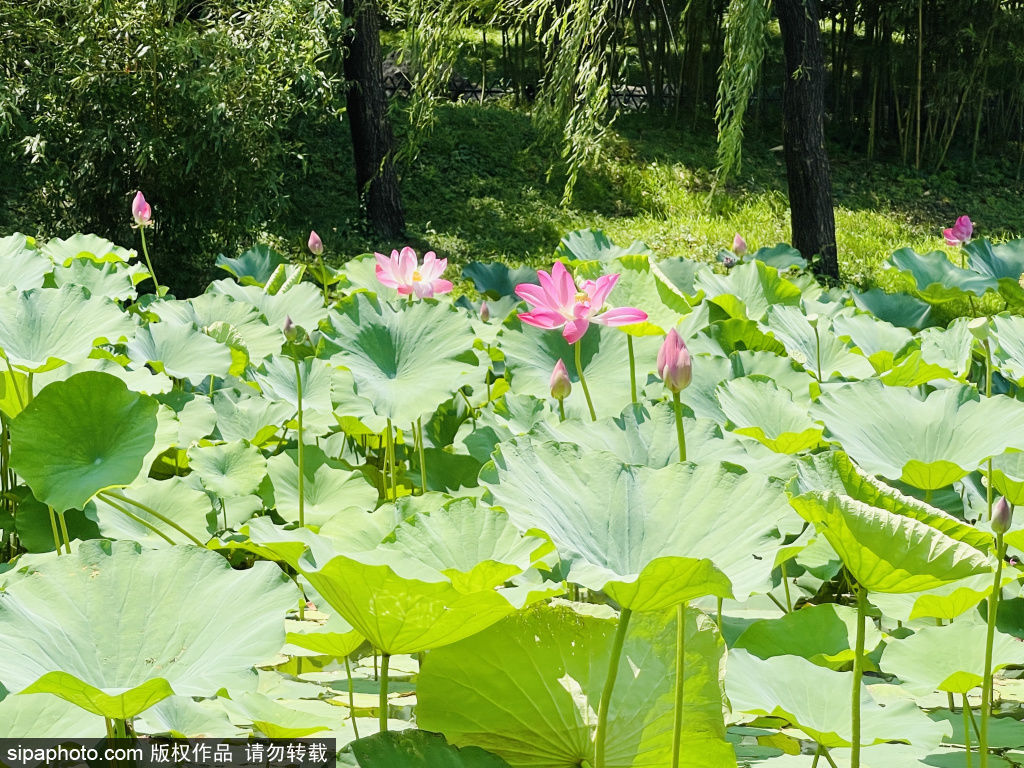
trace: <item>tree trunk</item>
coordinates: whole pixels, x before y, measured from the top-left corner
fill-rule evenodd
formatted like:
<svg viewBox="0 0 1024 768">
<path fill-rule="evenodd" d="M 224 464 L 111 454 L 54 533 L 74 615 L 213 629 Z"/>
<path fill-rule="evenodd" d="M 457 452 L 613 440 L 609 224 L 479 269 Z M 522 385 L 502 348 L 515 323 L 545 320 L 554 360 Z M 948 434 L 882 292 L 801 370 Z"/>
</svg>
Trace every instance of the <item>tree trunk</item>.
<svg viewBox="0 0 1024 768">
<path fill-rule="evenodd" d="M 405 226 L 404 214 L 392 152 L 394 142 L 383 78 L 379 34 L 379 24 L 376 0 L 343 0 L 343 9 L 346 16 L 354 19 L 348 54 L 344 61 L 344 75 L 351 85 L 347 94 L 347 109 L 354 153 L 357 187 L 361 198 L 365 203 L 368 220 L 377 235 L 387 240 L 393 240 L 402 236 Z"/>
<path fill-rule="evenodd" d="M 823 46 L 819 25 L 817 0 L 777 0 L 776 5 L 783 40 L 786 76 L 783 95 L 784 147 L 790 203 L 793 246 L 809 261 L 817 255 L 813 270 L 820 276 L 838 280 L 839 276 L 829 162 L 825 144 L 824 125 L 825 99 L 825 71 Z"/>
</svg>

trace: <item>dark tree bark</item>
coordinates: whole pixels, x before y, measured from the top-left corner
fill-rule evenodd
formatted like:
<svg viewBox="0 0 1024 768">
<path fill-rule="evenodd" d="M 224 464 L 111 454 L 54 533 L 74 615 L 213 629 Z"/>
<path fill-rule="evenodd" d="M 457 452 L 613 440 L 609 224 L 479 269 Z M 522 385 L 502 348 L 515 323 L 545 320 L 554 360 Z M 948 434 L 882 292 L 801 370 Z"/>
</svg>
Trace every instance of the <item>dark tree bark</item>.
<svg viewBox="0 0 1024 768">
<path fill-rule="evenodd" d="M 353 33 L 348 43 L 349 50 L 344 62 L 344 75 L 351 85 L 347 95 L 347 109 L 354 153 L 357 185 L 361 198 L 365 203 L 368 219 L 375 232 L 384 239 L 398 239 L 405 229 L 404 213 L 392 154 L 394 139 L 383 80 L 377 0 L 343 0 L 343 12 L 349 18 L 353 18 Z"/>
<path fill-rule="evenodd" d="M 839 275 L 829 161 L 825 144 L 824 122 L 825 104 L 825 77 L 824 54 L 818 15 L 818 0 L 777 0 L 775 4 L 783 40 L 786 77 L 783 96 L 784 146 L 790 202 L 793 246 L 809 261 L 817 255 L 813 270 L 820 276 L 838 280 Z"/>
</svg>

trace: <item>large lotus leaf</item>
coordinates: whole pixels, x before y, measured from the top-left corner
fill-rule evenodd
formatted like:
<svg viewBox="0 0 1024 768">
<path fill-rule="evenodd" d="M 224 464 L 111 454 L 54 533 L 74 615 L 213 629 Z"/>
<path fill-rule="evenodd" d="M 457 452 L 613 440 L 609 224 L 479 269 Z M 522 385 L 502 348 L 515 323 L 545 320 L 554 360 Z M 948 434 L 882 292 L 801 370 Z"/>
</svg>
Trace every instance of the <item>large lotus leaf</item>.
<svg viewBox="0 0 1024 768">
<path fill-rule="evenodd" d="M 276 434 L 281 431 L 282 425 L 294 416 L 296 410 L 285 402 L 272 400 L 252 395 L 244 390 L 218 390 L 214 393 L 212 403 L 216 413 L 216 428 L 221 438 L 227 441 L 246 440 L 256 445 L 264 445 Z"/>
<path fill-rule="evenodd" d="M 839 337 L 849 339 L 869 360 L 877 372 L 891 369 L 900 353 L 912 342 L 912 334 L 906 329 L 878 319 L 868 314 L 840 315 L 833 318 L 833 330 Z"/>
<path fill-rule="evenodd" d="M 144 712 L 133 723 L 133 729 L 136 733 L 143 734 L 168 736 L 179 739 L 213 737 L 223 738 L 232 737 L 244 737 L 248 734 L 229 720 L 220 699 L 196 701 L 186 696 L 170 696 Z"/>
<path fill-rule="evenodd" d="M 966 318 L 958 318 L 944 330 L 940 328 L 929 328 L 920 332 L 921 356 L 925 362 L 945 368 L 962 378 L 969 370 L 972 347 L 974 342 Z"/>
<path fill-rule="evenodd" d="M 199 331 L 195 326 L 160 322 L 140 328 L 128 346 L 128 354 L 131 359 L 141 364 L 151 364 L 154 369 L 180 379 L 188 379 L 194 386 L 210 376 L 223 377 L 227 375 L 232 365 L 231 351 L 227 345 L 219 343 L 209 336 Z"/>
<path fill-rule="evenodd" d="M 913 287 L 921 298 L 931 303 L 941 303 L 961 298 L 968 293 L 979 297 L 990 291 L 997 291 L 999 282 L 994 278 L 953 265 L 944 252 L 935 251 L 925 255 L 918 254 L 910 248 L 903 248 L 893 253 L 887 262 L 901 274 L 909 285 Z"/>
<path fill-rule="evenodd" d="M 236 722 L 251 723 L 257 732 L 271 739 L 297 739 L 340 727 L 344 718 L 344 711 L 325 702 L 289 702 L 291 706 L 258 692 L 245 692 L 224 701 L 224 707 Z"/>
<path fill-rule="evenodd" d="M 142 470 L 145 457 L 155 444 L 158 404 L 153 398 L 130 391 L 119 378 L 104 373 L 83 372 L 65 381 L 50 384 L 10 423 L 11 443 L 10 465 L 29 485 L 38 499 L 60 511 L 74 508 L 81 509 L 96 492 L 111 486 L 126 486 L 132 483 Z"/>
<path fill-rule="evenodd" d="M 475 368 L 477 361 L 471 352 L 475 336 L 467 318 L 452 307 L 429 300 L 419 301 L 396 309 L 360 293 L 342 301 L 330 315 L 324 334 L 332 364 L 348 368 L 353 376 L 358 394 L 372 402 L 377 413 L 402 424 L 408 424 L 431 412 L 448 399 L 462 376 Z"/>
<path fill-rule="evenodd" d="M 34 375 L 33 390 L 38 391 L 52 382 L 67 380 L 79 372 L 96 371 L 111 374 L 123 380 L 130 390 L 146 394 L 156 395 L 172 391 L 174 384 L 170 377 L 162 373 L 153 372 L 150 368 L 143 364 L 124 367 L 114 359 L 103 356 L 88 358 L 80 362 L 63 365 L 58 368 Z"/>
<path fill-rule="evenodd" d="M 734 377 L 734 366 L 731 358 L 700 354 L 692 356 L 692 369 L 693 377 L 690 385 L 680 393 L 681 402 L 690 408 L 697 417 L 710 418 L 723 426 L 728 420 L 722 411 L 716 395 L 717 386 L 723 381 Z M 650 397 L 659 396 L 667 392 L 660 381 L 655 381 L 648 389 L 653 390 L 646 393 Z"/>
<path fill-rule="evenodd" d="M 705 292 L 709 299 L 726 310 L 731 317 L 761 321 L 771 306 L 778 304 L 799 306 L 802 293 L 796 285 L 779 276 L 778 270 L 756 261 L 736 266 L 727 276 L 708 271 L 699 273 L 695 281 L 697 286 Z"/>
<path fill-rule="evenodd" d="M 474 634 L 527 605 L 562 590 L 558 585 L 540 584 L 498 589 L 509 576 L 522 571 L 514 562 L 523 555 L 506 534 L 507 527 L 482 523 L 482 514 L 470 505 L 455 505 L 434 513 L 449 516 L 448 527 L 458 529 L 447 541 L 428 534 L 436 528 L 433 522 L 424 527 L 428 535 L 422 543 L 403 531 L 417 524 L 409 520 L 399 525 L 390 544 L 373 550 L 338 555 L 328 539 L 301 528 L 289 531 L 274 528 L 265 518 L 251 522 L 248 532 L 254 543 L 289 563 L 301 573 L 333 609 L 384 653 L 414 653 L 443 646 Z M 538 556 L 545 551 L 544 540 L 534 539 L 533 547 Z"/>
<path fill-rule="evenodd" d="M 287 260 L 267 245 L 260 244 L 242 253 L 238 258 L 232 258 L 219 254 L 216 260 L 216 266 L 229 272 L 243 285 L 249 285 L 262 287 L 266 284 L 277 267 L 288 262 Z"/>
<path fill-rule="evenodd" d="M 23 235 L 17 233 L 0 239 L 0 289 L 14 288 L 20 291 L 43 287 L 46 275 L 54 268 L 49 258 L 37 250 L 29 246 L 28 239 Z"/>
<path fill-rule="evenodd" d="M 964 695 L 983 683 L 987 629 L 985 624 L 962 620 L 946 626 L 925 627 L 906 638 L 889 641 L 882 655 L 880 665 L 886 673 L 896 675 L 903 686 L 915 696 L 924 696 L 938 690 Z M 1024 644 L 1012 636 L 996 632 L 992 652 L 993 669 L 997 670 L 1009 665 L 1024 665 Z"/>
<path fill-rule="evenodd" d="M 200 541 L 207 541 L 216 527 L 213 517 L 214 510 L 209 497 L 204 493 L 189 486 L 187 482 L 177 476 L 160 482 L 149 478 L 145 485 L 134 487 L 125 495 L 168 518 Z M 142 509 L 115 499 L 113 503 L 97 497 L 85 505 L 86 516 L 97 522 L 101 534 L 107 538 L 133 540 L 149 548 L 162 548 L 170 545 L 165 538 L 152 530 L 156 528 L 174 543 L 187 544 L 191 541 L 177 529 Z M 149 525 L 133 520 L 120 510 L 126 510 Z"/>
<path fill-rule="evenodd" d="M 239 333 L 252 360 L 258 361 L 272 354 L 280 352 L 285 340 L 283 332 L 280 327 L 268 325 L 257 308 L 248 303 L 236 300 L 224 294 L 208 293 L 185 301 L 160 300 L 149 305 L 147 311 L 156 314 L 162 322 L 189 325 L 194 324 L 200 328 L 208 328 L 216 323 L 226 323 Z"/>
<path fill-rule="evenodd" d="M 346 657 L 354 652 L 365 642 L 365 638 L 338 614 L 330 614 L 325 622 L 309 622 L 307 613 L 307 621 L 286 620 L 287 642 L 291 645 L 319 654 L 342 658 Z"/>
<path fill-rule="evenodd" d="M 748 351 L 738 351 L 730 355 L 733 370 L 731 378 L 746 376 L 765 376 L 773 380 L 780 389 L 788 390 L 793 395 L 793 401 L 802 406 L 809 406 L 820 392 L 815 378 L 793 360 L 766 352 Z"/>
<path fill-rule="evenodd" d="M 575 445 L 550 442 L 536 445 L 521 438 L 500 445 L 494 456 L 494 471 L 481 474 L 497 505 L 503 507 L 521 530 L 540 530 L 549 535 L 563 560 L 571 561 L 570 580 L 594 590 L 603 590 L 622 606 L 636 610 L 657 610 L 707 595 L 744 599 L 770 572 L 779 538 L 779 527 L 794 527 L 781 482 L 720 463 L 681 463 L 658 469 L 626 465 L 611 453 L 584 450 Z"/>
<path fill-rule="evenodd" d="M 427 655 L 419 679 L 417 720 L 420 727 L 442 732 L 455 745 L 476 745 L 500 755 L 515 767 L 569 768 L 593 764 L 593 739 L 599 699 L 606 678 L 616 622 L 605 612 L 560 606 L 541 607 L 510 618 L 480 634 Z M 666 765 L 670 763 L 675 675 L 675 611 L 634 615 L 628 629 L 609 710 L 606 755 L 607 768 Z M 724 646 L 711 622 L 697 611 L 689 610 L 685 627 L 684 701 L 681 764 L 695 768 L 730 768 L 736 764 L 732 748 L 725 740 L 719 672 Z"/>
<path fill-rule="evenodd" d="M 39 372 L 58 367 L 64 363 L 80 362 L 88 357 L 96 343 L 122 339 L 133 333 L 134 325 L 115 303 L 102 297 L 91 297 L 84 288 L 66 284 L 58 289 L 41 288 L 20 292 L 14 289 L 0 293 L 0 347 L 12 365 L 31 372 Z"/>
<path fill-rule="evenodd" d="M 508 763 L 499 757 L 480 748 L 471 746 L 460 749 L 448 744 L 443 736 L 419 730 L 386 731 L 354 741 L 349 746 L 358 767 L 365 768 L 388 765 L 401 766 L 405 768 L 509 768 Z"/>
<path fill-rule="evenodd" d="M 712 322 L 706 329 L 688 342 L 688 347 L 692 355 L 704 352 L 714 355 L 728 355 L 735 351 L 764 351 L 783 356 L 786 352 L 785 346 L 770 334 L 765 332 L 755 321 L 734 318 Z"/>
<path fill-rule="evenodd" d="M 817 665 L 836 670 L 849 669 L 855 656 L 857 625 L 857 611 L 852 608 L 830 603 L 821 605 L 809 605 L 778 618 L 758 621 L 749 626 L 733 644 L 734 648 L 744 649 L 758 658 L 765 659 L 785 655 L 799 656 Z M 870 653 L 881 641 L 881 632 L 869 621 L 866 628 L 865 651 Z"/>
<path fill-rule="evenodd" d="M 23 696 L 9 695 L 0 701 L 0 739 L 81 739 L 104 736 L 105 724 L 102 718 L 63 699 L 47 695 L 40 694 Z"/>
<path fill-rule="evenodd" d="M 827 381 L 835 375 L 845 378 L 864 378 L 874 374 L 874 368 L 866 357 L 854 351 L 829 329 L 827 322 L 820 321 L 816 330 L 811 325 L 798 306 L 775 305 L 769 308 L 767 315 L 767 326 L 778 339 L 784 344 L 789 355 L 807 370 L 817 375 L 820 366 L 821 381 Z"/>
<path fill-rule="evenodd" d="M 851 722 L 853 673 L 832 671 L 796 656 L 788 655 L 761 660 L 744 650 L 729 651 L 726 691 L 734 711 L 784 718 L 826 748 L 850 747 L 852 736 Z M 933 722 L 911 701 L 893 701 L 883 707 L 873 699 L 867 689 L 861 686 L 861 745 L 902 742 L 933 748 L 951 731 L 948 725 Z"/>
<path fill-rule="evenodd" d="M 569 260 L 586 262 L 595 261 L 607 263 L 631 254 L 653 255 L 650 249 L 643 241 L 635 240 L 626 249 L 616 245 L 603 231 L 587 228 L 574 231 L 564 236 L 560 242 L 556 254 Z"/>
<path fill-rule="evenodd" d="M 774 381 L 759 376 L 752 378 L 737 378 L 719 385 L 716 394 L 728 421 L 727 428 L 738 434 L 752 437 L 773 451 L 789 454 L 796 453 L 816 447 L 821 443 L 822 427 L 811 419 L 806 409 L 794 403 L 789 392 L 778 388 Z"/>
<path fill-rule="evenodd" d="M 271 328 L 283 328 L 286 318 L 290 317 L 295 325 L 308 330 L 315 329 L 326 316 L 327 310 L 324 306 L 322 291 L 315 285 L 308 282 L 301 282 L 290 286 L 287 290 L 272 294 L 266 292 L 258 286 L 242 286 L 229 278 L 212 282 L 207 289 L 207 293 L 228 295 L 236 301 L 251 304 L 262 314 Z"/>
<path fill-rule="evenodd" d="M 1024 270 L 1024 242 L 1018 239 L 993 246 L 987 239 L 978 239 L 967 243 L 963 248 L 968 254 L 970 268 L 982 274 L 995 278 L 998 282 L 999 292 L 1008 304 L 1018 307 L 1024 304 L 1024 290 L 1019 282 Z"/>
<path fill-rule="evenodd" d="M 54 270 L 54 280 L 58 287 L 68 284 L 77 285 L 86 289 L 92 296 L 109 298 L 118 301 L 134 300 L 137 295 L 131 276 L 127 269 L 115 263 L 99 263 L 86 259 L 74 259 L 69 266 L 57 266 Z"/>
<path fill-rule="evenodd" d="M 189 466 L 199 477 L 204 487 L 222 498 L 231 498 L 255 493 L 267 472 L 267 461 L 258 449 L 244 440 L 237 440 L 232 442 L 205 446 L 193 446 L 188 449 Z"/>
<path fill-rule="evenodd" d="M 297 412 L 300 379 L 303 411 L 324 414 L 333 414 L 333 406 L 331 398 L 332 384 L 332 367 L 325 361 L 314 358 L 306 358 L 298 362 L 297 369 L 295 361 L 282 355 L 274 355 L 266 360 L 253 377 L 259 385 L 264 397 L 271 400 L 285 402 Z"/>
<path fill-rule="evenodd" d="M 871 592 L 910 593 L 930 589 L 993 570 L 993 562 L 990 556 L 966 543 L 958 541 L 924 522 L 863 503 L 830 491 L 815 491 L 792 499 L 792 506 L 822 533 L 858 582 Z"/>
<path fill-rule="evenodd" d="M 950 621 L 974 608 L 989 596 L 992 590 L 993 580 L 991 574 L 981 574 L 928 590 L 906 594 L 891 594 L 875 593 L 871 598 L 873 603 L 888 617 L 894 620 L 906 622 L 921 618 L 934 618 Z M 1016 570 L 1003 568 L 1003 584 L 1006 585 L 1016 577 Z"/>
<path fill-rule="evenodd" d="M 572 383 L 572 392 L 565 401 L 566 412 L 580 416 L 589 415 L 582 387 L 579 383 L 573 348 L 557 330 L 544 330 L 520 323 L 517 319 L 510 319 L 500 339 L 512 392 L 521 395 L 530 395 L 545 400 L 550 399 L 550 379 L 552 371 L 560 359 L 565 365 Z M 631 400 L 627 337 L 621 330 L 592 324 L 581 342 L 581 360 L 595 410 L 599 417 L 619 413 Z M 640 337 L 633 340 L 637 370 L 636 383 L 638 391 L 648 383 L 648 370 L 652 370 L 660 342 L 656 337 Z"/>
<path fill-rule="evenodd" d="M 97 262 L 127 262 L 136 255 L 135 251 L 130 251 L 94 234 L 86 234 L 78 233 L 64 240 L 57 238 L 51 239 L 43 246 L 42 250 L 55 264 L 67 266 L 73 259 L 87 258 Z"/>
<path fill-rule="evenodd" d="M 85 542 L 74 555 L 55 558 L 32 568 L 28 577 L 8 586 L 0 606 L 0 682 L 14 693 L 50 692 L 100 716 L 122 719 L 134 716 L 168 695 L 211 696 L 224 687 L 239 691 L 255 689 L 257 677 L 252 665 L 274 655 L 284 642 L 283 613 L 296 602 L 296 590 L 275 565 L 260 563 L 246 571 L 234 571 L 223 557 L 208 550 L 185 546 L 142 551 L 132 542 Z"/>
<path fill-rule="evenodd" d="M 303 491 L 304 519 L 307 524 L 320 525 L 342 510 L 353 506 L 364 511 L 372 509 L 378 500 L 378 491 L 361 472 L 348 469 L 345 465 L 328 457 L 320 448 L 314 445 L 305 445 L 303 459 Z M 297 449 L 291 449 L 270 458 L 266 466 L 272 485 L 272 495 L 266 499 L 268 506 L 274 507 L 283 520 L 297 521 L 299 517 L 299 497 L 298 490 L 299 470 Z"/>
<path fill-rule="evenodd" d="M 853 292 L 852 299 L 858 308 L 873 315 L 883 321 L 914 331 L 930 326 L 932 322 L 932 309 L 930 305 L 919 299 L 904 293 L 890 294 L 876 288 L 863 293 Z"/>
<path fill-rule="evenodd" d="M 793 267 L 802 270 L 807 268 L 808 264 L 807 260 L 801 256 L 799 251 L 785 243 L 778 243 L 774 246 L 764 246 L 751 253 L 745 254 L 741 260 L 745 262 L 757 260 L 780 271 L 784 271 Z"/>
<path fill-rule="evenodd" d="M 1024 404 L 1009 398 L 981 398 L 973 387 L 957 386 L 935 391 L 922 400 L 908 389 L 887 387 L 876 379 L 844 385 L 823 395 L 812 414 L 826 423 L 826 436 L 840 443 L 853 459 L 869 473 L 902 480 L 917 488 L 936 490 L 955 482 L 974 470 L 986 459 L 1012 448 L 1024 449 Z"/>
<path fill-rule="evenodd" d="M 921 350 L 913 350 L 903 359 L 880 377 L 881 381 L 888 386 L 917 387 L 929 383 L 946 379 L 952 379 L 957 377 L 956 373 L 949 368 L 932 362 L 924 361 Z"/>
<path fill-rule="evenodd" d="M 672 307 L 663 300 L 663 295 L 667 290 L 652 268 L 649 258 L 645 255 L 624 256 L 607 265 L 607 272 L 620 275 L 612 294 L 614 306 L 639 308 L 647 312 L 648 318 L 646 322 L 628 326 L 626 330 L 633 335 L 662 335 L 675 326 L 682 316 L 689 313 L 691 307 L 685 302 L 672 301 Z"/>
<path fill-rule="evenodd" d="M 487 298 L 496 300 L 501 298 L 514 296 L 517 285 L 524 283 L 538 284 L 537 270 L 527 267 L 511 268 L 498 261 L 490 262 L 472 262 L 466 265 L 462 271 L 463 277 L 472 280 L 478 293 Z"/>
<path fill-rule="evenodd" d="M 995 342 L 993 352 L 993 365 L 1004 375 L 1019 383 L 1024 377 L 1024 318 L 1017 316 L 1005 314 L 1001 314 L 992 318 L 993 334 Z"/>
<path fill-rule="evenodd" d="M 662 259 L 652 266 L 652 270 L 661 284 L 660 292 L 666 303 L 681 310 L 684 303 L 694 306 L 699 305 L 705 297 L 704 291 L 698 286 L 696 280 L 699 275 L 712 272 L 707 264 L 683 257 Z M 690 319 L 697 320 L 694 316 L 690 314 Z M 708 310 L 705 304 L 704 312 Z"/>
</svg>

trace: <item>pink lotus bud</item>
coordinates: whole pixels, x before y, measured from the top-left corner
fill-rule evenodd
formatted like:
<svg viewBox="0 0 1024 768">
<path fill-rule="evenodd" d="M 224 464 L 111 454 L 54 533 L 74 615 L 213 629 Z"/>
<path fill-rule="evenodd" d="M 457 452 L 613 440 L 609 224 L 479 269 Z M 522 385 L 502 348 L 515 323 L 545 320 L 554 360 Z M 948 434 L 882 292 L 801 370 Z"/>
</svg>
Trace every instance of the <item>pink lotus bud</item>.
<svg viewBox="0 0 1024 768">
<path fill-rule="evenodd" d="M 314 255 L 321 256 L 324 250 L 323 244 L 319 236 L 315 231 L 311 231 L 308 242 L 308 248 Z"/>
<path fill-rule="evenodd" d="M 490 317 L 490 311 L 487 302 L 483 300 L 479 313 L 480 319 L 485 323 L 489 321 Z"/>
<path fill-rule="evenodd" d="M 692 363 L 690 354 L 684 342 L 673 327 L 669 332 L 658 353 L 657 360 L 657 370 L 665 385 L 672 393 L 677 393 L 689 386 L 692 379 Z"/>
<path fill-rule="evenodd" d="M 152 215 L 151 207 L 146 201 L 142 192 L 138 191 L 132 203 L 132 215 L 137 225 L 142 226 L 146 226 L 150 224 Z"/>
<path fill-rule="evenodd" d="M 967 215 L 958 218 L 952 228 L 945 229 L 943 233 L 948 245 L 953 247 L 960 246 L 970 242 L 973 231 L 973 224 Z"/>
<path fill-rule="evenodd" d="M 998 501 L 993 505 L 991 523 L 992 530 L 997 534 L 1001 535 L 1005 533 L 1010 529 L 1012 522 L 1012 507 L 1005 497 L 1000 497 Z"/>
<path fill-rule="evenodd" d="M 563 361 L 559 359 L 554 368 L 550 381 L 550 386 L 551 396 L 558 400 L 562 400 L 570 394 L 572 388 L 567 369 Z"/>
<path fill-rule="evenodd" d="M 740 257 L 744 256 L 748 248 L 746 241 L 738 232 L 734 237 L 732 246 L 732 250 L 736 255 Z"/>
<path fill-rule="evenodd" d="M 288 341 L 293 342 L 297 339 L 297 329 L 290 316 L 286 316 L 284 325 L 282 329 L 285 336 Z"/>
</svg>

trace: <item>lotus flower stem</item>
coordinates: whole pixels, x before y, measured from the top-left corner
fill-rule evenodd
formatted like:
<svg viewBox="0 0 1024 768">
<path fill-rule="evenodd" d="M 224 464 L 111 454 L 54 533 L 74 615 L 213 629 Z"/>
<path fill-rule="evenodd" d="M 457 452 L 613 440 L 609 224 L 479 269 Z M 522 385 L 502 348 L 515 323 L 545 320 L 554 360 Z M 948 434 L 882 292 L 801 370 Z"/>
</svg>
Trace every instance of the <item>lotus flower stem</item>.
<svg viewBox="0 0 1024 768">
<path fill-rule="evenodd" d="M 48 506 L 49 513 L 54 540 L 56 553 L 58 557 L 62 555 L 62 546 L 58 530 L 55 513 L 52 506 Z"/>
<path fill-rule="evenodd" d="M 986 397 L 992 397 L 992 379 L 993 375 L 992 366 L 992 360 L 991 351 L 988 339 L 983 342 L 986 358 Z"/>
<path fill-rule="evenodd" d="M 397 482 L 396 477 L 397 473 L 396 466 L 396 453 L 395 438 L 393 434 L 392 420 L 389 418 L 386 425 L 387 435 L 387 451 L 390 475 L 391 501 L 397 501 Z"/>
<path fill-rule="evenodd" d="M 348 684 L 349 704 L 349 708 L 352 721 L 354 735 L 357 740 L 359 738 L 357 720 L 354 702 L 354 689 L 349 658 L 347 655 L 345 658 L 345 665 Z"/>
<path fill-rule="evenodd" d="M 866 591 L 861 585 L 854 582 L 853 586 L 857 599 L 857 625 L 856 644 L 854 660 L 852 694 L 851 727 L 851 768 L 860 768 L 861 724 L 861 690 L 864 665 L 865 628 L 867 606 Z"/>
<path fill-rule="evenodd" d="M 993 501 L 993 472 L 992 459 L 988 458 L 988 472 L 987 495 L 987 519 L 990 523 L 992 519 Z"/>
<path fill-rule="evenodd" d="M 948 707 L 952 715 L 955 708 L 955 703 L 954 694 L 951 692 L 947 692 L 947 701 Z M 944 626 L 943 621 L 941 618 L 936 617 L 935 621 L 937 626 L 940 627 Z"/>
<path fill-rule="evenodd" d="M 564 398 L 559 398 L 558 400 L 559 410 L 560 422 L 564 422 L 566 418 L 565 414 L 564 405 Z"/>
<path fill-rule="evenodd" d="M 421 480 L 421 495 L 427 493 L 427 477 L 425 457 L 424 442 L 422 420 L 418 417 L 417 422 L 418 430 L 414 430 L 415 434 L 419 457 Z"/>
<path fill-rule="evenodd" d="M 63 512 L 58 512 L 57 516 L 59 520 L 61 529 L 65 543 L 66 552 L 69 556 L 71 553 L 70 538 L 67 527 L 65 517 Z"/>
<path fill-rule="evenodd" d="M 108 498 L 104 498 L 103 501 L 132 520 L 148 528 L 172 545 L 177 543 L 164 533 L 147 521 L 139 517 L 123 507 L 117 504 Z"/>
<path fill-rule="evenodd" d="M 186 530 L 173 521 L 148 506 L 114 491 L 107 490 L 99 493 L 96 495 L 108 501 L 112 498 L 128 503 L 146 512 L 181 533 L 198 546 L 203 547 L 203 543 Z"/>
<path fill-rule="evenodd" d="M 967 768 L 972 768 L 972 755 L 970 731 L 970 708 L 966 692 L 962 696 L 962 706 L 963 724 L 965 736 L 965 756 Z"/>
<path fill-rule="evenodd" d="M 580 341 L 576 341 L 574 344 L 575 364 L 580 383 L 582 387 L 588 406 L 592 421 L 596 421 L 596 413 L 590 396 L 589 389 L 584 376 L 581 358 L 581 350 Z M 596 768 L 604 768 L 600 764 Z"/>
<path fill-rule="evenodd" d="M 162 295 L 160 290 L 160 286 L 158 282 L 149 255 L 145 235 L 145 227 L 140 225 L 139 230 L 141 238 L 142 248 L 144 256 L 150 275 L 155 287 L 155 292 L 158 297 Z"/>
<path fill-rule="evenodd" d="M 633 341 L 631 335 L 627 334 L 627 345 L 629 361 L 631 401 L 634 404 L 638 403 L 636 381 L 636 368 Z"/>
<path fill-rule="evenodd" d="M 678 768 L 679 761 L 683 721 L 683 709 L 685 689 L 685 628 L 687 604 L 682 602 L 677 608 L 676 670 L 672 749 L 671 768 Z"/>
<path fill-rule="evenodd" d="M 329 294 L 327 272 L 322 256 L 323 255 L 317 254 L 317 258 L 319 266 L 325 305 L 329 305 Z"/>
<path fill-rule="evenodd" d="M 686 462 L 686 452 L 685 435 L 682 414 L 682 405 L 680 399 L 680 394 L 677 392 L 673 392 L 673 404 L 679 450 L 679 458 L 680 462 Z"/>
<path fill-rule="evenodd" d="M 381 659 L 380 681 L 379 692 L 379 732 L 386 732 L 388 729 L 387 723 L 388 707 L 388 675 L 390 654 L 382 652 Z"/>
<path fill-rule="evenodd" d="M 7 365 L 11 381 L 20 409 L 23 410 L 26 405 L 22 396 L 21 390 L 15 377 L 15 373 L 7 356 L 1 349 L 0 351 L 0 355 Z"/>
<path fill-rule="evenodd" d="M 722 627 L 722 620 L 723 598 L 719 597 L 717 600 L 716 622 L 718 629 L 721 635 Z"/>
<path fill-rule="evenodd" d="M 632 611 L 626 607 L 621 610 L 618 624 L 610 652 L 608 672 L 599 702 L 598 719 L 595 737 L 595 768 L 605 768 L 605 744 L 607 737 L 607 730 L 609 709 L 625 638 Z"/>
<path fill-rule="evenodd" d="M 997 562 L 993 587 L 988 599 L 987 630 L 981 710 L 981 720 L 978 738 L 980 768 L 988 768 L 988 732 L 993 700 L 993 674 L 992 667 L 993 645 L 1001 587 L 1002 567 L 1006 549 L 1002 533 L 996 533 L 996 550 Z"/>
<path fill-rule="evenodd" d="M 304 528 L 304 447 L 302 393 L 302 377 L 298 360 L 293 359 L 295 369 L 297 393 L 298 447 L 297 459 L 298 463 L 298 490 L 299 512 L 299 526 Z"/>
<path fill-rule="evenodd" d="M 792 612 L 792 606 L 789 583 L 788 580 L 786 562 L 785 560 L 780 564 L 781 572 L 781 579 L 784 587 L 786 602 L 787 612 Z"/>
<path fill-rule="evenodd" d="M 822 382 L 822 375 L 820 355 L 820 337 L 816 322 L 813 328 L 816 340 L 816 354 L 817 376 L 819 384 Z"/>
</svg>

